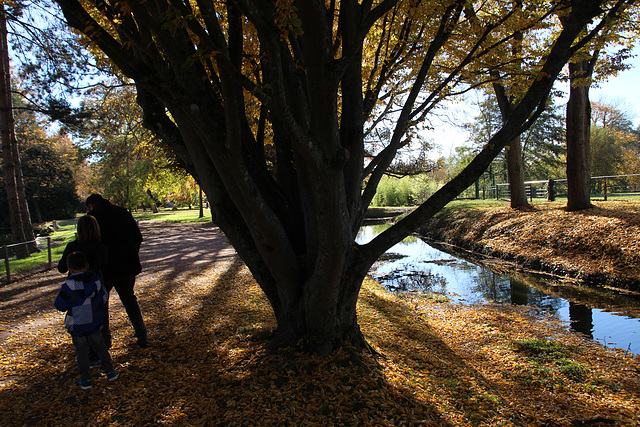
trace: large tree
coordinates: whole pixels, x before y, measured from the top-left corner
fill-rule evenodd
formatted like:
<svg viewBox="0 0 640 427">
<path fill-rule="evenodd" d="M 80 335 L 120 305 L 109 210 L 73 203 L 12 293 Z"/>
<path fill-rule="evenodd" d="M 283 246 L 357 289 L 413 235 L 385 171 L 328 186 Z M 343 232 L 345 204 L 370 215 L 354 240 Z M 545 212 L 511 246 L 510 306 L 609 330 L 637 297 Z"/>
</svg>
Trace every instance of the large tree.
<svg viewBox="0 0 640 427">
<path fill-rule="evenodd" d="M 591 149 L 590 145 L 591 105 L 589 94 L 590 87 L 594 81 L 603 80 L 630 66 L 623 61 L 629 56 L 638 34 L 638 5 L 630 4 L 628 8 L 623 8 L 618 13 L 617 19 L 610 21 L 598 37 L 574 56 L 569 62 L 569 98 L 566 109 L 567 167 L 567 188 L 568 192 L 567 211 L 573 211 L 591 208 Z M 560 18 L 563 25 L 565 18 Z"/>
<path fill-rule="evenodd" d="M 348 341 L 357 348 L 366 346 L 357 322 L 356 303 L 363 279 L 373 262 L 387 249 L 405 237 L 476 180 L 497 154 L 541 113 L 554 81 L 564 65 L 626 2 L 622 1 L 573 1 L 561 11 L 555 2 L 529 2 L 518 13 L 500 2 L 368 0 L 362 1 L 277 0 L 181 1 L 99 1 L 57 0 L 69 24 L 81 32 L 113 61 L 120 71 L 135 82 L 147 125 L 168 142 L 197 178 L 212 204 L 213 220 L 221 227 L 267 296 L 278 322 L 271 346 L 305 343 L 309 350 L 324 355 Z M 493 48 L 510 41 L 518 26 L 551 19 L 559 12 L 566 16 L 562 31 L 546 42 L 550 47 L 544 57 L 530 59 L 538 69 L 501 128 L 468 167 L 404 219 L 367 244 L 355 244 L 355 236 L 381 177 L 406 142 L 406 133 L 416 121 L 425 117 L 459 80 L 462 69 L 489 64 Z M 398 94 L 395 127 L 386 146 L 365 166 L 363 130 L 392 94 Z M 464 9 L 473 8 L 480 21 L 471 23 L 465 19 Z M 498 34 L 487 48 L 483 42 L 492 34 Z"/>
<path fill-rule="evenodd" d="M 50 2 L 24 2 L 18 1 L 3 2 L 0 6 L 0 88 L 0 131 L 2 139 L 4 179 L 13 240 L 17 242 L 31 242 L 25 250 L 20 251 L 19 256 L 28 256 L 28 252 L 38 251 L 33 234 L 29 204 L 33 207 L 33 200 L 28 200 L 30 191 L 25 183 L 22 167 L 23 163 L 18 145 L 25 146 L 14 128 L 16 114 L 20 114 L 20 110 L 39 111 L 48 115 L 62 124 L 72 126 L 86 115 L 71 108 L 66 101 L 62 101 L 54 87 L 58 83 L 65 87 L 64 93 L 69 94 L 71 76 L 78 76 L 86 85 L 88 68 L 79 53 L 83 51 L 66 25 L 61 33 L 60 19 L 49 19 L 53 10 Z M 51 26 L 43 25 L 54 22 L 58 24 Z M 84 55 L 85 60 L 91 56 Z"/>
<path fill-rule="evenodd" d="M 129 209 L 134 209 L 148 200 L 145 182 L 152 171 L 155 158 L 161 157 L 161 150 L 153 143 L 155 138 L 151 132 L 143 126 L 143 115 L 135 100 L 135 89 L 126 85 L 118 85 L 112 82 L 112 84 L 90 90 L 86 99 L 86 105 L 92 112 L 91 117 L 84 122 L 82 131 L 76 133 L 78 144 L 82 146 L 86 156 L 95 160 L 92 165 L 92 187 L 114 203 Z"/>
<path fill-rule="evenodd" d="M 8 40 L 7 17 L 4 4 L 0 4 L 0 137 L 2 144 L 2 153 L 5 176 L 5 185 L 8 203 L 12 235 L 14 243 L 34 242 L 34 236 L 25 191 L 17 139 L 15 132 L 15 124 L 14 120 L 11 77 Z M 29 253 L 37 251 L 36 243 L 31 243 L 25 247 L 18 247 L 18 257 L 27 257 Z"/>
<path fill-rule="evenodd" d="M 192 206 L 197 199 L 197 186 L 192 176 L 187 173 L 171 150 L 143 126 L 143 113 L 136 101 L 136 95 L 134 87 L 111 80 L 109 84 L 88 90 L 85 97 L 85 105 L 92 113 L 75 133 L 77 145 L 81 146 L 85 156 L 93 160 L 91 166 L 92 174 L 91 178 L 92 192 L 99 192 L 114 203 L 133 210 L 140 206 L 149 206 L 157 211 L 155 203 L 175 202 Z"/>
</svg>

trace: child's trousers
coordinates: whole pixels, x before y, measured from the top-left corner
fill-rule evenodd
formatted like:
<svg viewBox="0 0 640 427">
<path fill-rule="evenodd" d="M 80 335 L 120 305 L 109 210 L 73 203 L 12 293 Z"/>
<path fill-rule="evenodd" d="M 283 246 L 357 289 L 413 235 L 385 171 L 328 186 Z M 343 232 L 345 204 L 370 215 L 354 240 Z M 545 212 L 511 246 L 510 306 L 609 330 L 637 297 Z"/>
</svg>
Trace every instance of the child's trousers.
<svg viewBox="0 0 640 427">
<path fill-rule="evenodd" d="M 114 369 L 113 364 L 103 337 L 101 329 L 87 336 L 72 336 L 73 343 L 76 349 L 77 363 L 80 374 L 81 380 L 88 381 L 91 379 L 89 358 L 89 352 L 91 347 L 97 353 L 101 360 L 102 368 L 105 373 L 111 373 Z"/>
</svg>

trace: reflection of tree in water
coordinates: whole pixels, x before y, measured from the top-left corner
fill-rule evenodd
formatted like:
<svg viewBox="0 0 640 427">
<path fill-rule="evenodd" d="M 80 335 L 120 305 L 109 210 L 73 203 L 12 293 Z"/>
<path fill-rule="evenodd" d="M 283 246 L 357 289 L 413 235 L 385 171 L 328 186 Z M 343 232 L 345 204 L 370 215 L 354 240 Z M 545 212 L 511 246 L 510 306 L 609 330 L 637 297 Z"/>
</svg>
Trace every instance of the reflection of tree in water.
<svg viewBox="0 0 640 427">
<path fill-rule="evenodd" d="M 431 271 L 396 269 L 390 273 L 380 276 L 379 279 L 388 290 L 397 292 L 418 291 L 433 293 L 445 293 L 447 281 L 442 275 L 432 273 Z"/>
<path fill-rule="evenodd" d="M 571 329 L 575 331 L 583 334 L 590 338 L 593 338 L 593 314 L 591 309 L 585 305 L 572 302 L 569 302 L 569 314 L 571 322 Z"/>
<path fill-rule="evenodd" d="M 607 327 L 609 320 L 594 317 L 594 307 L 619 315 L 640 318 L 640 297 L 593 286 L 585 286 L 574 280 L 555 280 L 549 276 L 523 273 L 510 264 L 468 257 L 467 253 L 454 251 L 448 246 L 426 243 L 421 238 L 411 237 L 398 245 L 396 253 L 388 252 L 382 256 L 371 272 L 381 284 L 391 291 L 403 292 L 413 291 L 451 295 L 467 302 L 489 301 L 534 307 L 532 314 L 553 313 L 570 322 L 570 328 L 593 339 L 595 325 Z M 362 237 L 367 242 L 389 226 L 381 224 L 373 231 L 366 227 Z M 564 311 L 568 308 L 568 320 Z M 615 335 L 616 331 L 608 333 Z"/>
<path fill-rule="evenodd" d="M 551 298 L 543 292 L 533 288 L 522 281 L 492 271 L 487 269 L 479 269 L 478 273 L 474 280 L 474 285 L 472 291 L 482 296 L 484 299 L 495 302 L 508 302 L 518 305 L 533 305 L 555 313 L 562 307 L 562 301 L 555 298 Z"/>
<path fill-rule="evenodd" d="M 473 291 L 482 295 L 485 299 L 497 302 L 509 302 L 513 304 L 535 306 L 549 312 L 556 313 L 565 305 L 560 297 L 549 295 L 548 286 L 544 281 L 540 282 L 533 279 L 525 281 L 512 278 L 482 268 L 475 279 Z M 567 299 L 569 307 L 570 328 L 592 339 L 594 326 L 592 309 L 585 305 Z M 562 297 L 566 298 L 570 297 L 571 292 L 566 291 Z"/>
</svg>

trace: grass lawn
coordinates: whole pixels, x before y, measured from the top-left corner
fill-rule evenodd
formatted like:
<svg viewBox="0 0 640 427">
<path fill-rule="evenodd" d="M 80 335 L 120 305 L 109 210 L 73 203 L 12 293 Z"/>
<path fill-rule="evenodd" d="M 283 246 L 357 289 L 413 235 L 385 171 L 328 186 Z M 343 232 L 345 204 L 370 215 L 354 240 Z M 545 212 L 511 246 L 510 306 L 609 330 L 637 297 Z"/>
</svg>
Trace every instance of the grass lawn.
<svg viewBox="0 0 640 427">
<path fill-rule="evenodd" d="M 156 220 L 181 223 L 186 222 L 211 222 L 211 214 L 209 209 L 204 209 L 203 213 L 203 217 L 200 217 L 200 213 L 199 209 L 179 209 L 175 210 L 167 209 L 159 209 L 159 213 L 147 212 L 142 212 L 138 211 L 133 214 L 135 219 L 142 220 Z"/>
<path fill-rule="evenodd" d="M 41 271 L 48 268 L 49 264 L 49 254 L 47 241 L 47 237 L 41 237 L 37 239 L 40 252 L 33 253 L 28 258 L 22 259 L 10 259 L 9 266 L 12 279 L 36 271 Z M 51 243 L 51 254 L 52 268 L 56 268 L 55 267 L 62 254 L 67 243 L 75 239 L 76 220 L 62 220 L 57 222 L 58 228 L 53 234 L 49 236 Z M 3 259 L 0 266 L 0 280 L 2 283 L 6 282 L 6 264 L 3 253 L 1 255 Z M 51 225 L 51 222 L 45 225 Z"/>
</svg>

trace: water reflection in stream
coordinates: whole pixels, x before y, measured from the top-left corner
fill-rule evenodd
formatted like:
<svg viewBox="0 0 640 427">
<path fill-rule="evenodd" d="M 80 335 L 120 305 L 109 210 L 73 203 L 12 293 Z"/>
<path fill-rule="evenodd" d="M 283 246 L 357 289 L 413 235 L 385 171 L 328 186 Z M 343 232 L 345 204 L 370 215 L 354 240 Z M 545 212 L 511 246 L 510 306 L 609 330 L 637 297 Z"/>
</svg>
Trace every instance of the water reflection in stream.
<svg viewBox="0 0 640 427">
<path fill-rule="evenodd" d="M 456 302 L 475 304 L 487 301 L 536 306 L 557 314 L 560 319 L 569 322 L 572 329 L 600 342 L 604 345 L 629 351 L 640 355 L 640 300 L 636 297 L 630 297 L 607 290 L 594 288 L 578 288 L 538 277 L 510 271 L 508 275 L 480 266 L 437 249 L 415 237 L 409 237 L 389 250 L 373 268 L 370 274 L 391 291 L 419 291 L 443 294 Z M 366 243 L 384 230 L 388 225 L 363 226 L 357 238 L 358 243 Z"/>
</svg>

